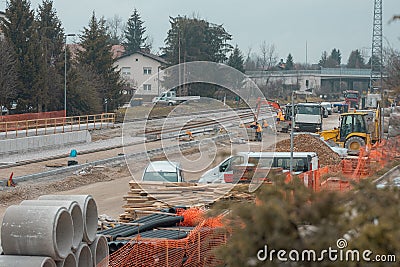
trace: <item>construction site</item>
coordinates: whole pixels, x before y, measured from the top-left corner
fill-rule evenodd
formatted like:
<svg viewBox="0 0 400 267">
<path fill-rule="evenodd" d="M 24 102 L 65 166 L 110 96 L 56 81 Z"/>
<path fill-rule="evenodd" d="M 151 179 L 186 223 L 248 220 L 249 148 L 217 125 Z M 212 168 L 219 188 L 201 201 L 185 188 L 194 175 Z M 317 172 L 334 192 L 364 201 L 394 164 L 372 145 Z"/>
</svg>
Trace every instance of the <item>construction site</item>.
<svg viewBox="0 0 400 267">
<path fill-rule="evenodd" d="M 3 150 L 0 169 L 3 177 L 0 195 L 2 224 L 1 239 L 4 256 L 0 257 L 0 266 L 53 266 L 53 261 L 59 266 L 223 266 L 225 261 L 219 249 L 224 248 L 236 236 L 231 221 L 237 203 L 254 204 L 262 208 L 261 199 L 266 189 L 285 190 L 284 186 L 296 186 L 290 190 L 296 195 L 304 189 L 313 194 L 332 191 L 339 195 L 356 193 L 357 185 L 366 181 L 377 189 L 392 194 L 399 176 L 400 138 L 400 111 L 398 107 L 375 110 L 334 113 L 323 119 L 323 131 L 315 133 L 297 132 L 291 123 L 296 121 L 297 115 L 285 120 L 280 112 L 284 110 L 277 105 L 259 98 L 252 109 L 242 108 L 233 110 L 222 104 L 205 105 L 200 99 L 177 107 L 138 107 L 133 118 L 127 113 L 123 123 L 117 121 L 114 113 L 72 118 L 59 117 L 55 114 L 36 114 L 43 117 L 20 120 L 20 116 L 2 116 L 10 121 L 1 122 Z M 153 180 L 145 178 L 150 166 L 164 161 L 179 162 L 180 180 L 167 180 L 161 170 L 155 171 L 160 179 Z M 356 118 L 365 119 L 366 130 L 354 129 L 344 138 L 339 136 L 342 132 L 331 133 L 337 128 L 344 129 L 347 118 L 351 118 L 356 128 Z M 262 125 L 261 140 L 258 139 L 255 121 Z M 374 117 L 370 126 L 366 118 L 373 113 Z M 209 172 L 220 172 L 218 177 Z M 52 238 L 55 245 L 48 245 Z"/>
<path fill-rule="evenodd" d="M 308 64 L 306 43 L 306 64 L 294 64 L 291 53 L 286 60 L 266 66 L 259 57 L 250 71 L 246 70 L 243 56 L 237 46 L 229 48 L 230 34 L 220 25 L 196 18 L 169 16 L 171 28 L 167 33 L 165 55 L 150 54 L 151 44 L 144 46 L 142 22 L 136 9 L 127 26 L 138 27 L 131 39 L 140 31 L 139 45 L 128 52 L 128 45 L 117 40 L 118 45 L 95 48 L 114 55 L 102 62 L 104 73 L 94 71 L 99 64 L 79 66 L 101 54 L 85 56 L 100 39 L 111 39 L 111 35 L 88 43 L 84 35 L 67 34 L 61 29 L 62 37 L 37 37 L 48 44 L 27 49 L 27 56 L 18 54 L 24 78 L 13 93 L 0 95 L 0 267 L 185 267 L 286 266 L 399 266 L 400 252 L 399 210 L 400 200 L 400 124 L 399 87 L 395 68 L 384 66 L 382 19 L 382 0 L 374 0 L 372 42 L 370 62 L 364 63 L 359 49 L 352 52 L 362 58 L 342 65 L 340 50 L 333 49 L 330 57 L 325 50 L 317 67 Z M 0 44 L 20 31 L 15 24 L 21 14 L 18 1 L 6 2 L 6 12 L 0 12 Z M 25 72 L 35 73 L 35 67 L 23 65 L 31 54 L 45 62 L 36 65 L 39 75 L 32 81 Z M 264 41 L 264 61 L 273 56 L 274 46 L 268 47 Z M 44 1 L 38 12 L 53 11 L 52 1 Z M 68 47 L 67 38 L 76 36 L 82 39 Z M 53 40 L 58 38 L 60 47 L 56 57 Z M 216 35 L 218 39 L 193 38 L 198 31 L 203 38 Z M 199 59 L 194 56 L 196 51 L 207 56 Z M 106 31 L 105 21 L 100 20 L 99 27 Z M 98 23 L 93 10 L 91 25 Z M 199 43 L 204 46 L 217 43 L 203 51 Z M 252 60 L 249 47 L 248 63 Z"/>
</svg>

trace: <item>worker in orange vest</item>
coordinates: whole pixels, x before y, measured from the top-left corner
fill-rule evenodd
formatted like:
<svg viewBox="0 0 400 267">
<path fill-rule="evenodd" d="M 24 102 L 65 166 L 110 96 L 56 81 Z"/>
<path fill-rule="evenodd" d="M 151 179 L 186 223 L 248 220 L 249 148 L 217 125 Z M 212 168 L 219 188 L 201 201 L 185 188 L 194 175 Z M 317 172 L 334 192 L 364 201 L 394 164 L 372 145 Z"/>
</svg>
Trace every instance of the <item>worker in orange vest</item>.
<svg viewBox="0 0 400 267">
<path fill-rule="evenodd" d="M 256 128 L 257 140 L 261 142 L 262 140 L 262 127 L 257 121 L 256 124 Z"/>
<path fill-rule="evenodd" d="M 282 110 L 278 111 L 277 116 L 277 121 L 280 122 L 278 121 L 283 121 L 284 119 L 284 117 L 282 111 L 280 111 Z"/>
</svg>

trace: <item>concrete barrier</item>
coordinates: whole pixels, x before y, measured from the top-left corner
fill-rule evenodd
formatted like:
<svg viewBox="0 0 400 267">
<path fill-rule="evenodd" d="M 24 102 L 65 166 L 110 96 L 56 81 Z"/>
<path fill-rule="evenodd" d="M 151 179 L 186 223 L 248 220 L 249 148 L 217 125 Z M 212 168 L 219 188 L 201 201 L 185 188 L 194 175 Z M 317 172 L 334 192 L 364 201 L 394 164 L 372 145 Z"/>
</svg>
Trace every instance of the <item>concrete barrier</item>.
<svg viewBox="0 0 400 267">
<path fill-rule="evenodd" d="M 83 241 L 90 244 L 94 241 L 96 237 L 98 218 L 97 206 L 95 201 L 91 195 L 44 195 L 37 198 L 40 200 L 70 200 L 78 202 L 82 210 L 84 230 L 83 233 Z"/>
<path fill-rule="evenodd" d="M 56 264 L 53 259 L 49 258 L 50 257 L 32 256 L 23 256 L 5 255 L 1 255 L 0 258 L 0 266 L 3 267 L 27 266 L 32 267 L 56 267 Z"/>
<path fill-rule="evenodd" d="M 45 206 L 41 207 L 35 206 L 20 206 L 14 205 L 8 207 L 4 215 L 1 231 L 1 244 L 5 255 L 49 256 L 55 260 L 61 260 L 65 258 L 71 250 L 73 233 L 73 227 L 71 215 L 65 207 L 53 207 Z"/>
<path fill-rule="evenodd" d="M 35 151 L 39 150 L 52 149 L 69 145 L 91 142 L 91 136 L 88 130 L 83 131 L 79 131 L 39 136 L 26 137 L 13 139 L 0 140 L 0 158 L 4 158 L 10 155 L 19 153 Z"/>
<path fill-rule="evenodd" d="M 20 205 L 29 206 L 55 206 L 64 207 L 70 212 L 73 224 L 73 236 L 72 249 L 76 250 L 82 240 L 83 236 L 83 229 L 84 227 L 82 210 L 80 206 L 76 201 L 60 200 L 25 200 L 20 203 Z"/>
</svg>

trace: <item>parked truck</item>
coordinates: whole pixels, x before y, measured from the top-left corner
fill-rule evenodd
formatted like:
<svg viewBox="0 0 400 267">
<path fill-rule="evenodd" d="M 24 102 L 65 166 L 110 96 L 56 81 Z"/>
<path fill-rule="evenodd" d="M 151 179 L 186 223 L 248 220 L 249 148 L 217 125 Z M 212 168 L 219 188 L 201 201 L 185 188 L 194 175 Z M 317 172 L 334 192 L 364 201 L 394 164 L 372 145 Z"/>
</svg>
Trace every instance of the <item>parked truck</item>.
<svg viewBox="0 0 400 267">
<path fill-rule="evenodd" d="M 174 91 L 165 91 L 167 92 L 163 92 L 160 96 L 153 98 L 152 103 L 155 104 L 162 104 L 170 106 L 176 105 L 186 101 L 200 100 L 200 96 L 184 96 L 180 97 L 176 96 L 176 92 Z"/>
<path fill-rule="evenodd" d="M 295 105 L 295 122 L 294 127 L 295 131 L 317 132 L 322 130 L 323 110 L 322 106 L 318 103 L 299 103 Z"/>
</svg>

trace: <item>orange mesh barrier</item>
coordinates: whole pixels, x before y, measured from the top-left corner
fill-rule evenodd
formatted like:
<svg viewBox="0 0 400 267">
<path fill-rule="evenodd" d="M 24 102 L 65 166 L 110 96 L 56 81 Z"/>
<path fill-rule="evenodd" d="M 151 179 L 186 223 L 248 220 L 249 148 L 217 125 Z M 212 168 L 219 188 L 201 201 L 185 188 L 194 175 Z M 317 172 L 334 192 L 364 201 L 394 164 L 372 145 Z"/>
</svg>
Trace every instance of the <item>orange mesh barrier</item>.
<svg viewBox="0 0 400 267">
<path fill-rule="evenodd" d="M 51 118 L 57 118 L 64 117 L 65 112 L 66 111 L 63 110 L 59 111 L 44 112 L 36 113 L 28 113 L 20 114 L 8 115 L 0 116 L 0 122 L 13 122 L 18 121 L 33 120 Z"/>
<path fill-rule="evenodd" d="M 219 266 L 224 262 L 217 257 L 215 249 L 225 244 L 227 240 L 227 231 L 222 228 L 222 216 L 212 218 L 204 219 L 204 210 L 196 208 L 192 208 L 187 210 L 179 209 L 178 213 L 188 221 L 187 225 L 194 223 L 199 223 L 189 234 L 186 238 L 178 240 L 154 239 L 142 238 L 139 236 L 131 240 L 123 247 L 110 255 L 109 258 L 97 265 L 100 266 L 107 266 L 107 260 L 110 267 L 128 267 L 132 266 L 139 267 L 182 267 Z"/>
</svg>

